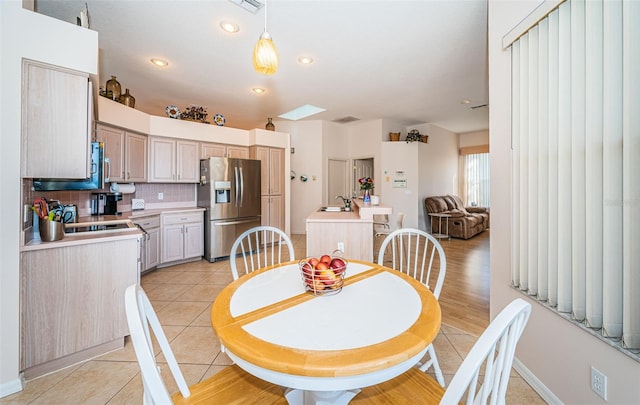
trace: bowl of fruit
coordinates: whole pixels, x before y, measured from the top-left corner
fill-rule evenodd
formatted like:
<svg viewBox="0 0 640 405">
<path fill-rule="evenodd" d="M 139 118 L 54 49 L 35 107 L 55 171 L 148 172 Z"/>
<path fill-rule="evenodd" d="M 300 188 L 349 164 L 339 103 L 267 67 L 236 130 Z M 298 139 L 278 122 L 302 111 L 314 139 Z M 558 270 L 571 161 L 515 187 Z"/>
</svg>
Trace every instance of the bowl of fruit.
<svg viewBox="0 0 640 405">
<path fill-rule="evenodd" d="M 312 257 L 304 259 L 299 262 L 300 271 L 306 290 L 315 295 L 326 295 L 335 294 L 341 291 L 344 281 L 347 265 L 347 261 L 338 255 L 339 250 L 330 255 L 326 254 L 319 257 Z"/>
</svg>

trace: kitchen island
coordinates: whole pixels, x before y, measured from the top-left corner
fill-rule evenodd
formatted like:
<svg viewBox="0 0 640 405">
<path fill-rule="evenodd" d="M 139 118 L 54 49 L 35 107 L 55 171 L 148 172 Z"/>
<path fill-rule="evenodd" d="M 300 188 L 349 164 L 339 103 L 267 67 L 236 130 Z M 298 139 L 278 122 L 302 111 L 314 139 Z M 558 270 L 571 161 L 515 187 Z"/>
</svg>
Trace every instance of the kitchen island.
<svg viewBox="0 0 640 405">
<path fill-rule="evenodd" d="M 331 210 L 332 206 L 327 212 L 319 209 L 309 215 L 306 220 L 307 257 L 329 254 L 337 249 L 343 251 L 344 258 L 373 262 L 373 221 L 374 215 L 391 215 L 393 210 L 390 206 L 365 204 L 361 199 L 354 199 L 351 205 L 353 211 L 337 211 L 340 207 L 335 207 L 336 211 Z"/>
</svg>

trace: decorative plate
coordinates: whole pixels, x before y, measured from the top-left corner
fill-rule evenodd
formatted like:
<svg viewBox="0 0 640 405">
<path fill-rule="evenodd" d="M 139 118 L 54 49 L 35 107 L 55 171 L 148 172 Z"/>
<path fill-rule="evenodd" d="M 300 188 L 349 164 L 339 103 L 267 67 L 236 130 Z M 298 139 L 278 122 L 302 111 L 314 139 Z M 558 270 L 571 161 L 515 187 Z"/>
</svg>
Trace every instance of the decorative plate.
<svg viewBox="0 0 640 405">
<path fill-rule="evenodd" d="M 215 114 L 213 118 L 214 123 L 219 126 L 224 126 L 224 125 L 226 121 L 225 117 L 220 114 Z"/>
<path fill-rule="evenodd" d="M 167 114 L 170 118 L 179 119 L 181 114 L 180 111 L 177 106 L 171 105 L 170 105 L 165 108 L 166 115 Z"/>
</svg>

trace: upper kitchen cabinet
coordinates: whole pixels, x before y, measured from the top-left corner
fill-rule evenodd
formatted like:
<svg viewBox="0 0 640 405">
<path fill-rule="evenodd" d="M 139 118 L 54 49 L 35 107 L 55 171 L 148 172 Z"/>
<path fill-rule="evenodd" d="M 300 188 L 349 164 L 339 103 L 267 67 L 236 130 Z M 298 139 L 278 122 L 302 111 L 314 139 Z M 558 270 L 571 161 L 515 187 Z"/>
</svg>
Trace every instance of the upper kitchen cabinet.
<svg viewBox="0 0 640 405">
<path fill-rule="evenodd" d="M 21 176 L 27 178 L 51 178 L 82 179 L 90 177 L 90 149 L 92 118 L 92 99 L 91 82 L 88 74 L 29 60 L 23 60 L 22 92 L 22 137 Z"/>
<path fill-rule="evenodd" d="M 218 157 L 239 158 L 249 158 L 249 148 L 244 146 L 212 143 L 208 143 L 200 142 L 200 158 Z"/>
<path fill-rule="evenodd" d="M 197 183 L 199 178 L 198 142 L 178 139 L 158 137 L 150 137 L 150 161 L 149 165 L 150 169 L 149 182 L 170 183 Z"/>
<path fill-rule="evenodd" d="M 96 131 L 96 140 L 104 143 L 104 157 L 109 159 L 106 169 L 106 176 L 112 182 L 146 182 L 148 177 L 147 175 L 148 159 L 148 143 L 147 136 L 130 132 L 114 127 L 98 124 Z"/>
<path fill-rule="evenodd" d="M 284 149 L 259 146 L 251 147 L 251 157 L 261 161 L 261 185 L 262 207 L 262 225 L 274 226 L 280 229 L 285 229 L 285 208 L 283 203 L 284 187 Z"/>
<path fill-rule="evenodd" d="M 262 162 L 261 167 L 261 174 L 262 178 L 261 187 L 261 195 L 279 195 L 283 194 L 284 184 L 284 150 L 279 148 L 273 148 L 260 146 L 252 147 L 252 158 L 260 160 Z"/>
</svg>

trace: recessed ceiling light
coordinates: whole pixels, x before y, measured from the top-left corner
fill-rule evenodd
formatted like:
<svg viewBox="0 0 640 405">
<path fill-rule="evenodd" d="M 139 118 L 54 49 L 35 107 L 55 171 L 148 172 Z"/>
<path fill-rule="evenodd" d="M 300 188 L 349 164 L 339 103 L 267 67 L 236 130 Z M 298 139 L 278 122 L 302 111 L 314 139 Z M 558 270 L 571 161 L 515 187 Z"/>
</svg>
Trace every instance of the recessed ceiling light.
<svg viewBox="0 0 640 405">
<path fill-rule="evenodd" d="M 219 23 L 222 30 L 228 33 L 235 33 L 239 31 L 239 26 L 236 24 L 229 22 L 223 21 Z"/>
<path fill-rule="evenodd" d="M 156 58 L 152 58 L 151 61 L 152 64 L 159 67 L 164 67 L 168 66 L 168 62 L 164 60 Z"/>
<path fill-rule="evenodd" d="M 307 56 L 302 56 L 298 58 L 298 62 L 305 65 L 312 64 L 314 61 L 315 60 L 311 57 Z"/>
<path fill-rule="evenodd" d="M 265 92 L 266 90 L 263 88 L 255 87 L 257 88 L 253 88 L 252 91 L 257 94 L 261 94 Z"/>
<path fill-rule="evenodd" d="M 471 101 L 467 99 L 463 100 L 462 99 L 461 104 L 469 104 Z"/>
</svg>

